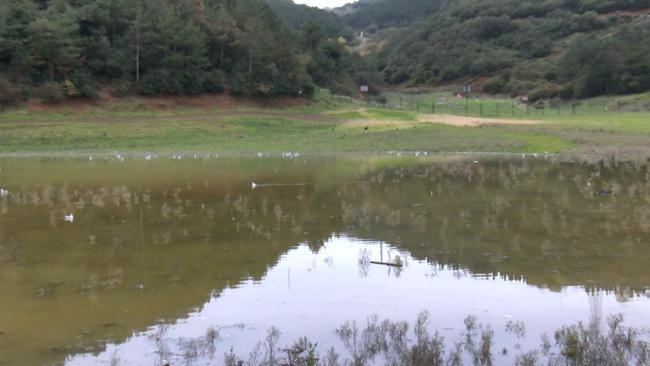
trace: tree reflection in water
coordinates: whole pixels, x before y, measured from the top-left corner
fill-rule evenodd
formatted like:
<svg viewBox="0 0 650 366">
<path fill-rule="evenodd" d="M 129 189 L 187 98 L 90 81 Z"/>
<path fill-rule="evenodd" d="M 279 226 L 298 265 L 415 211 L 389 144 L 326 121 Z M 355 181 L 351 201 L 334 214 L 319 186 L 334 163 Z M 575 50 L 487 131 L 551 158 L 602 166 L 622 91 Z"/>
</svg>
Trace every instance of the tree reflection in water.
<svg viewBox="0 0 650 366">
<path fill-rule="evenodd" d="M 331 253 L 312 261 L 335 238 L 354 238 L 353 274 L 374 282 L 379 270 L 384 276 L 373 299 L 379 304 L 395 296 L 405 296 L 401 290 L 409 280 L 422 285 L 419 293 L 434 292 L 433 284 L 445 283 L 448 274 L 460 282 L 478 278 L 534 287 L 548 298 L 578 291 L 607 294 L 604 307 L 610 310 L 626 302 L 633 307 L 646 296 L 650 280 L 646 267 L 650 257 L 646 240 L 650 231 L 650 171 L 645 163 L 601 161 L 591 164 L 539 159 L 481 159 L 479 164 L 452 157 L 441 159 L 350 158 L 276 159 L 224 159 L 205 161 L 130 161 L 125 162 L 57 160 L 3 160 L 3 187 L 9 191 L 0 198 L 0 333 L 0 361 L 11 363 L 24 359 L 33 364 L 57 363 L 66 356 L 100 350 L 106 343 L 123 341 L 161 320 L 185 319 L 213 298 L 251 283 L 260 284 L 289 253 L 299 253 L 301 259 L 291 265 L 292 283 L 301 263 L 321 264 L 333 271 L 346 267 L 346 259 Z M 373 268 L 361 266 L 359 251 L 383 242 L 393 252 L 373 252 L 373 260 L 393 261 L 397 253 L 408 267 Z M 346 288 L 355 283 L 347 274 L 334 280 L 342 303 L 362 300 L 346 298 Z M 251 181 L 284 184 L 308 182 L 300 186 L 284 185 L 251 188 Z M 512 297 L 504 285 L 493 291 L 504 291 L 501 306 L 507 307 Z M 445 303 L 447 309 L 468 313 L 461 305 Z M 200 345 L 188 343 L 186 354 L 193 355 Z M 65 223 L 64 215 L 74 213 L 74 223 Z M 408 275 L 426 267 L 419 279 Z M 316 275 L 324 273 L 320 267 L 311 269 Z M 283 268 L 283 284 L 290 270 Z M 385 285 L 391 281 L 402 281 L 393 287 Z M 463 286 L 450 287 L 456 295 Z M 613 293 L 619 305 L 609 302 Z"/>
</svg>

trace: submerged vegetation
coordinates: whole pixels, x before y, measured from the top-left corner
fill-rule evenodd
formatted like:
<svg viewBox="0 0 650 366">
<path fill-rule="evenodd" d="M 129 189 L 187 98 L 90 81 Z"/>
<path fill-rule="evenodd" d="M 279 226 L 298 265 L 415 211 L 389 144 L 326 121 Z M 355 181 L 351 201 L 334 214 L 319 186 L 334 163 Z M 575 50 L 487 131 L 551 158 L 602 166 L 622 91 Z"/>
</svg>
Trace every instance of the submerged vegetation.
<svg viewBox="0 0 650 366">
<path fill-rule="evenodd" d="M 345 365 L 358 366 L 376 365 L 397 366 L 459 366 L 464 365 L 487 366 L 493 365 L 540 366 L 646 365 L 650 362 L 650 348 L 644 330 L 623 326 L 623 316 L 619 314 L 609 316 L 605 327 L 597 315 L 586 324 L 581 322 L 556 330 L 551 339 L 547 334 L 542 335 L 537 347 L 523 352 L 517 342 L 525 336 L 525 324 L 518 322 L 517 338 L 513 343 L 497 350 L 491 325 L 480 323 L 476 316 L 467 316 L 464 321 L 464 331 L 454 340 L 447 340 L 436 331 L 431 332 L 430 316 L 428 312 L 421 312 L 412 326 L 404 321 L 379 320 L 377 316 L 371 316 L 363 326 L 353 322 L 345 323 L 335 330 L 345 351 L 332 348 L 325 350 L 319 349 L 318 344 L 306 336 L 285 347 L 280 344 L 281 331 L 274 327 L 269 330 L 264 341 L 257 344 L 247 357 L 241 358 L 232 348 L 222 357 L 224 366 L 341 366 Z M 165 335 L 166 325 L 160 325 L 149 338 L 157 345 L 159 358 L 156 365 L 170 364 L 168 360 L 175 356 L 189 366 L 197 362 L 210 364 L 218 359 L 216 352 L 220 338 L 218 328 L 210 327 L 205 336 L 194 340 L 180 339 L 177 344 L 181 354 L 175 355 L 166 344 Z M 119 366 L 119 356 L 114 356 L 115 366 Z M 510 321 L 505 331 L 512 331 Z"/>
<path fill-rule="evenodd" d="M 494 333 L 489 352 L 497 359 L 505 346 L 511 358 L 535 349 L 522 336 L 536 342 L 538 325 L 517 322 L 535 317 L 527 301 L 523 311 L 501 321 L 503 304 L 524 294 L 538 293 L 543 301 L 559 300 L 572 292 L 579 304 L 592 293 L 603 294 L 610 314 L 626 311 L 631 327 L 647 326 L 643 311 L 649 296 L 647 266 L 650 250 L 645 240 L 649 232 L 649 164 L 611 159 L 572 164 L 553 156 L 516 155 L 511 159 L 484 156 L 310 157 L 295 154 L 282 158 L 232 158 L 188 154 L 111 156 L 63 158 L 0 159 L 3 191 L 0 198 L 0 264 L 11 281 L 1 281 L 3 301 L 0 359 L 8 364 L 51 364 L 73 355 L 96 355 L 104 346 L 108 356 L 118 344 L 117 358 L 127 364 L 134 348 L 118 346 L 140 336 L 152 349 L 160 338 L 173 355 L 207 357 L 215 338 L 215 359 L 229 351 L 229 341 L 240 335 L 256 340 L 267 326 L 276 325 L 294 340 L 308 334 L 312 343 L 319 342 L 319 362 L 325 360 L 330 344 L 323 343 L 321 330 L 335 340 L 334 327 L 349 319 L 358 320 L 339 330 L 362 340 L 365 322 L 358 322 L 371 312 L 394 320 L 408 319 L 424 308 L 432 313 L 433 324 L 450 344 L 445 344 L 445 362 L 454 352 L 458 334 L 439 321 L 450 310 L 459 326 L 465 313 L 487 316 L 480 310 L 468 309 L 457 291 L 436 291 L 448 278 L 458 289 L 475 282 L 506 291 L 489 291 L 499 299 L 484 302 L 498 318 L 488 319 Z M 329 320 L 332 315 L 314 291 L 325 283 L 335 288 L 333 297 L 347 305 L 345 317 L 303 332 L 294 317 L 273 319 L 271 324 L 250 320 L 258 314 L 278 313 L 311 300 L 306 319 Z M 286 304 L 280 310 L 272 295 L 264 307 L 253 301 L 218 303 L 248 288 L 285 289 L 289 265 L 294 279 L 303 278 L 303 293 L 295 281 Z M 356 306 L 357 297 L 346 296 L 360 289 L 372 289 L 363 296 L 377 304 L 398 301 L 397 316 Z M 162 329 L 160 337 L 142 333 L 152 324 L 159 324 L 161 318 L 202 332 Z M 477 320 L 472 353 L 461 348 L 464 360 L 488 346 Z M 215 303 L 226 312 L 234 306 L 242 318 L 211 319 Z M 337 349 L 340 363 L 351 357 L 342 343 Z M 369 263 L 380 258 L 382 262 L 402 263 L 403 267 L 385 267 Z M 380 350 L 371 361 L 382 362 L 384 357 L 401 355 Z M 235 344 L 234 355 L 247 361 L 247 352 Z M 348 343 L 364 359 L 362 343 Z M 246 322 L 241 332 L 232 322 Z M 275 358 L 286 357 L 286 352 L 277 350 Z M 379 257 L 379 243 L 384 243 L 383 257 Z M 543 329 L 551 332 L 562 321 Z M 208 335 L 209 325 L 221 325 Z M 34 334 L 41 334 L 41 342 L 33 342 Z M 74 213 L 74 223 L 64 220 Z"/>
</svg>

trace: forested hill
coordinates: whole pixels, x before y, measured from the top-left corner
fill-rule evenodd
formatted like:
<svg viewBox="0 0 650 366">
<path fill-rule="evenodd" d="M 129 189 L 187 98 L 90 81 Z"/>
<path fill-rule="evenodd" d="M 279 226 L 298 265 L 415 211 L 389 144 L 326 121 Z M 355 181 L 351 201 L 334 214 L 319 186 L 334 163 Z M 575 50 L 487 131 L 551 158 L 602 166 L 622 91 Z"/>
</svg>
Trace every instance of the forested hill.
<svg viewBox="0 0 650 366">
<path fill-rule="evenodd" d="M 364 28 L 370 26 L 382 28 L 407 25 L 413 21 L 420 20 L 439 10 L 451 0 L 378 0 L 366 1 L 368 0 L 355 3 L 339 9 L 338 13 L 342 14 L 342 18 L 347 25 L 356 28 Z M 350 10 L 345 11 L 346 8 Z"/>
<path fill-rule="evenodd" d="M 331 12 L 295 4 L 290 0 L 1 0 L 0 5 L 0 105 L 20 102 L 33 97 L 46 101 L 57 101 L 65 98 L 96 97 L 101 94 L 193 94 L 228 91 L 239 95 L 310 95 L 318 85 L 339 93 L 354 94 L 360 84 L 384 84 L 398 86 L 457 84 L 469 82 L 487 92 L 529 96 L 534 99 L 587 97 L 604 94 L 632 93 L 650 90 L 650 0 L 362 0 Z M 354 33 L 364 31 L 375 39 L 354 40 Z M 359 49 L 373 51 L 363 58 L 351 50 Z"/>
<path fill-rule="evenodd" d="M 225 91 L 242 95 L 308 95 L 313 92 L 316 82 L 324 85 L 343 88 L 353 83 L 354 66 L 363 60 L 345 51 L 345 42 L 327 36 L 327 25 L 312 24 L 306 29 L 292 29 L 262 0 L 1 0 L 0 5 L 0 104 L 18 102 L 34 97 L 47 101 L 56 101 L 71 97 L 95 97 L 104 91 L 116 95 L 137 93 L 146 95 L 157 94 L 193 94 Z M 334 15 L 326 14 L 320 17 L 308 17 L 338 26 Z"/>
<path fill-rule="evenodd" d="M 400 26 L 379 32 L 381 39 L 375 41 L 382 46 L 373 56 L 376 68 L 386 83 L 396 85 L 434 85 L 469 82 L 483 87 L 485 92 L 529 95 L 534 98 L 583 97 L 605 94 L 632 93 L 650 90 L 650 2 L 646 0 L 461 0 L 441 2 L 426 0 L 379 0 L 343 18 L 351 27 L 359 27 L 373 33 L 389 26 Z"/>
<path fill-rule="evenodd" d="M 320 27 L 320 31 L 329 37 L 337 38 L 342 36 L 347 40 L 351 40 L 353 36 L 351 29 L 346 26 L 341 18 L 332 12 L 304 5 L 295 4 L 292 0 L 266 0 L 267 3 L 281 19 L 294 29 L 300 30 L 311 24 L 316 24 Z"/>
</svg>

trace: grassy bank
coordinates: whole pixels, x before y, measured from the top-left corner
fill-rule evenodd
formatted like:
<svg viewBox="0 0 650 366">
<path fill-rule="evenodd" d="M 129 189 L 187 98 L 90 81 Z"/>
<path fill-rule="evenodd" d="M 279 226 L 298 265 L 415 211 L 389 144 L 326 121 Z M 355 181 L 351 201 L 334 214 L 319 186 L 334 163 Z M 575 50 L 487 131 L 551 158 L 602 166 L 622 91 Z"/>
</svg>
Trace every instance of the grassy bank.
<svg viewBox="0 0 650 366">
<path fill-rule="evenodd" d="M 610 113 L 534 116 L 544 123 L 524 124 L 501 124 L 496 121 L 476 126 L 468 126 L 446 123 L 444 115 L 423 115 L 416 112 L 364 107 L 352 101 L 340 100 L 334 106 L 324 102 L 283 106 L 234 105 L 228 106 L 177 106 L 157 108 L 140 104 L 83 107 L 67 106 L 37 110 L 28 108 L 8 110 L 0 114 L 0 153 L 42 152 L 111 152 L 116 150 L 127 152 L 187 152 L 198 151 L 228 153 L 243 153 L 296 151 L 306 153 L 384 152 L 389 151 L 468 152 L 618 152 L 650 155 L 650 113 Z"/>
</svg>

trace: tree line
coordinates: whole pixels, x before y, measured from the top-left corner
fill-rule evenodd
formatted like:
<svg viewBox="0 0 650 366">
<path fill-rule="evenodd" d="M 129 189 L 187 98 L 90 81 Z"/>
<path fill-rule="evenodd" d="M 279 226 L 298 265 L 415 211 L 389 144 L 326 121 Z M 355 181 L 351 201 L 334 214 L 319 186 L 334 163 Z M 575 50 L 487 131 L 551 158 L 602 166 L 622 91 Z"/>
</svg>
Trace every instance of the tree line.
<svg viewBox="0 0 650 366">
<path fill-rule="evenodd" d="M 282 21 L 263 0 L 6 0 L 0 3 L 0 103 L 17 102 L 33 96 L 49 102 L 71 97 L 94 98 L 104 91 L 119 95 L 137 93 L 145 95 L 172 94 L 193 94 L 228 91 L 240 95 L 311 95 L 318 82 L 330 87 L 335 75 L 351 81 L 362 60 L 345 51 L 346 39 L 334 37 L 314 22 L 306 22 L 293 29 Z"/>
<path fill-rule="evenodd" d="M 34 96 L 48 102 L 69 98 L 95 98 L 106 92 L 116 95 L 140 94 L 144 95 L 217 93 L 226 91 L 239 95 L 311 95 L 318 85 L 341 94 L 355 94 L 360 84 L 369 84 L 374 92 L 382 85 L 403 86 L 454 84 L 471 82 L 487 93 L 527 95 L 532 99 L 592 97 L 596 95 L 634 93 L 650 90 L 650 26 L 647 0 L 378 0 L 361 4 L 356 12 L 338 17 L 326 11 L 295 4 L 289 0 L 5 0 L 0 3 L 0 104 L 16 103 Z M 363 30 L 381 41 L 368 58 L 351 51 L 356 33 Z"/>
<path fill-rule="evenodd" d="M 447 1 L 423 20 L 390 32 L 387 41 L 375 55 L 374 65 L 386 83 L 396 85 L 432 85 L 472 81 L 482 86 L 484 92 L 517 95 L 529 95 L 532 99 L 592 97 L 596 95 L 634 93 L 650 90 L 650 25 L 647 14 L 650 4 L 645 0 L 462 0 L 453 2 Z M 398 6 L 397 2 L 384 0 L 380 4 Z M 354 17 L 363 18 L 363 9 Z"/>
</svg>

